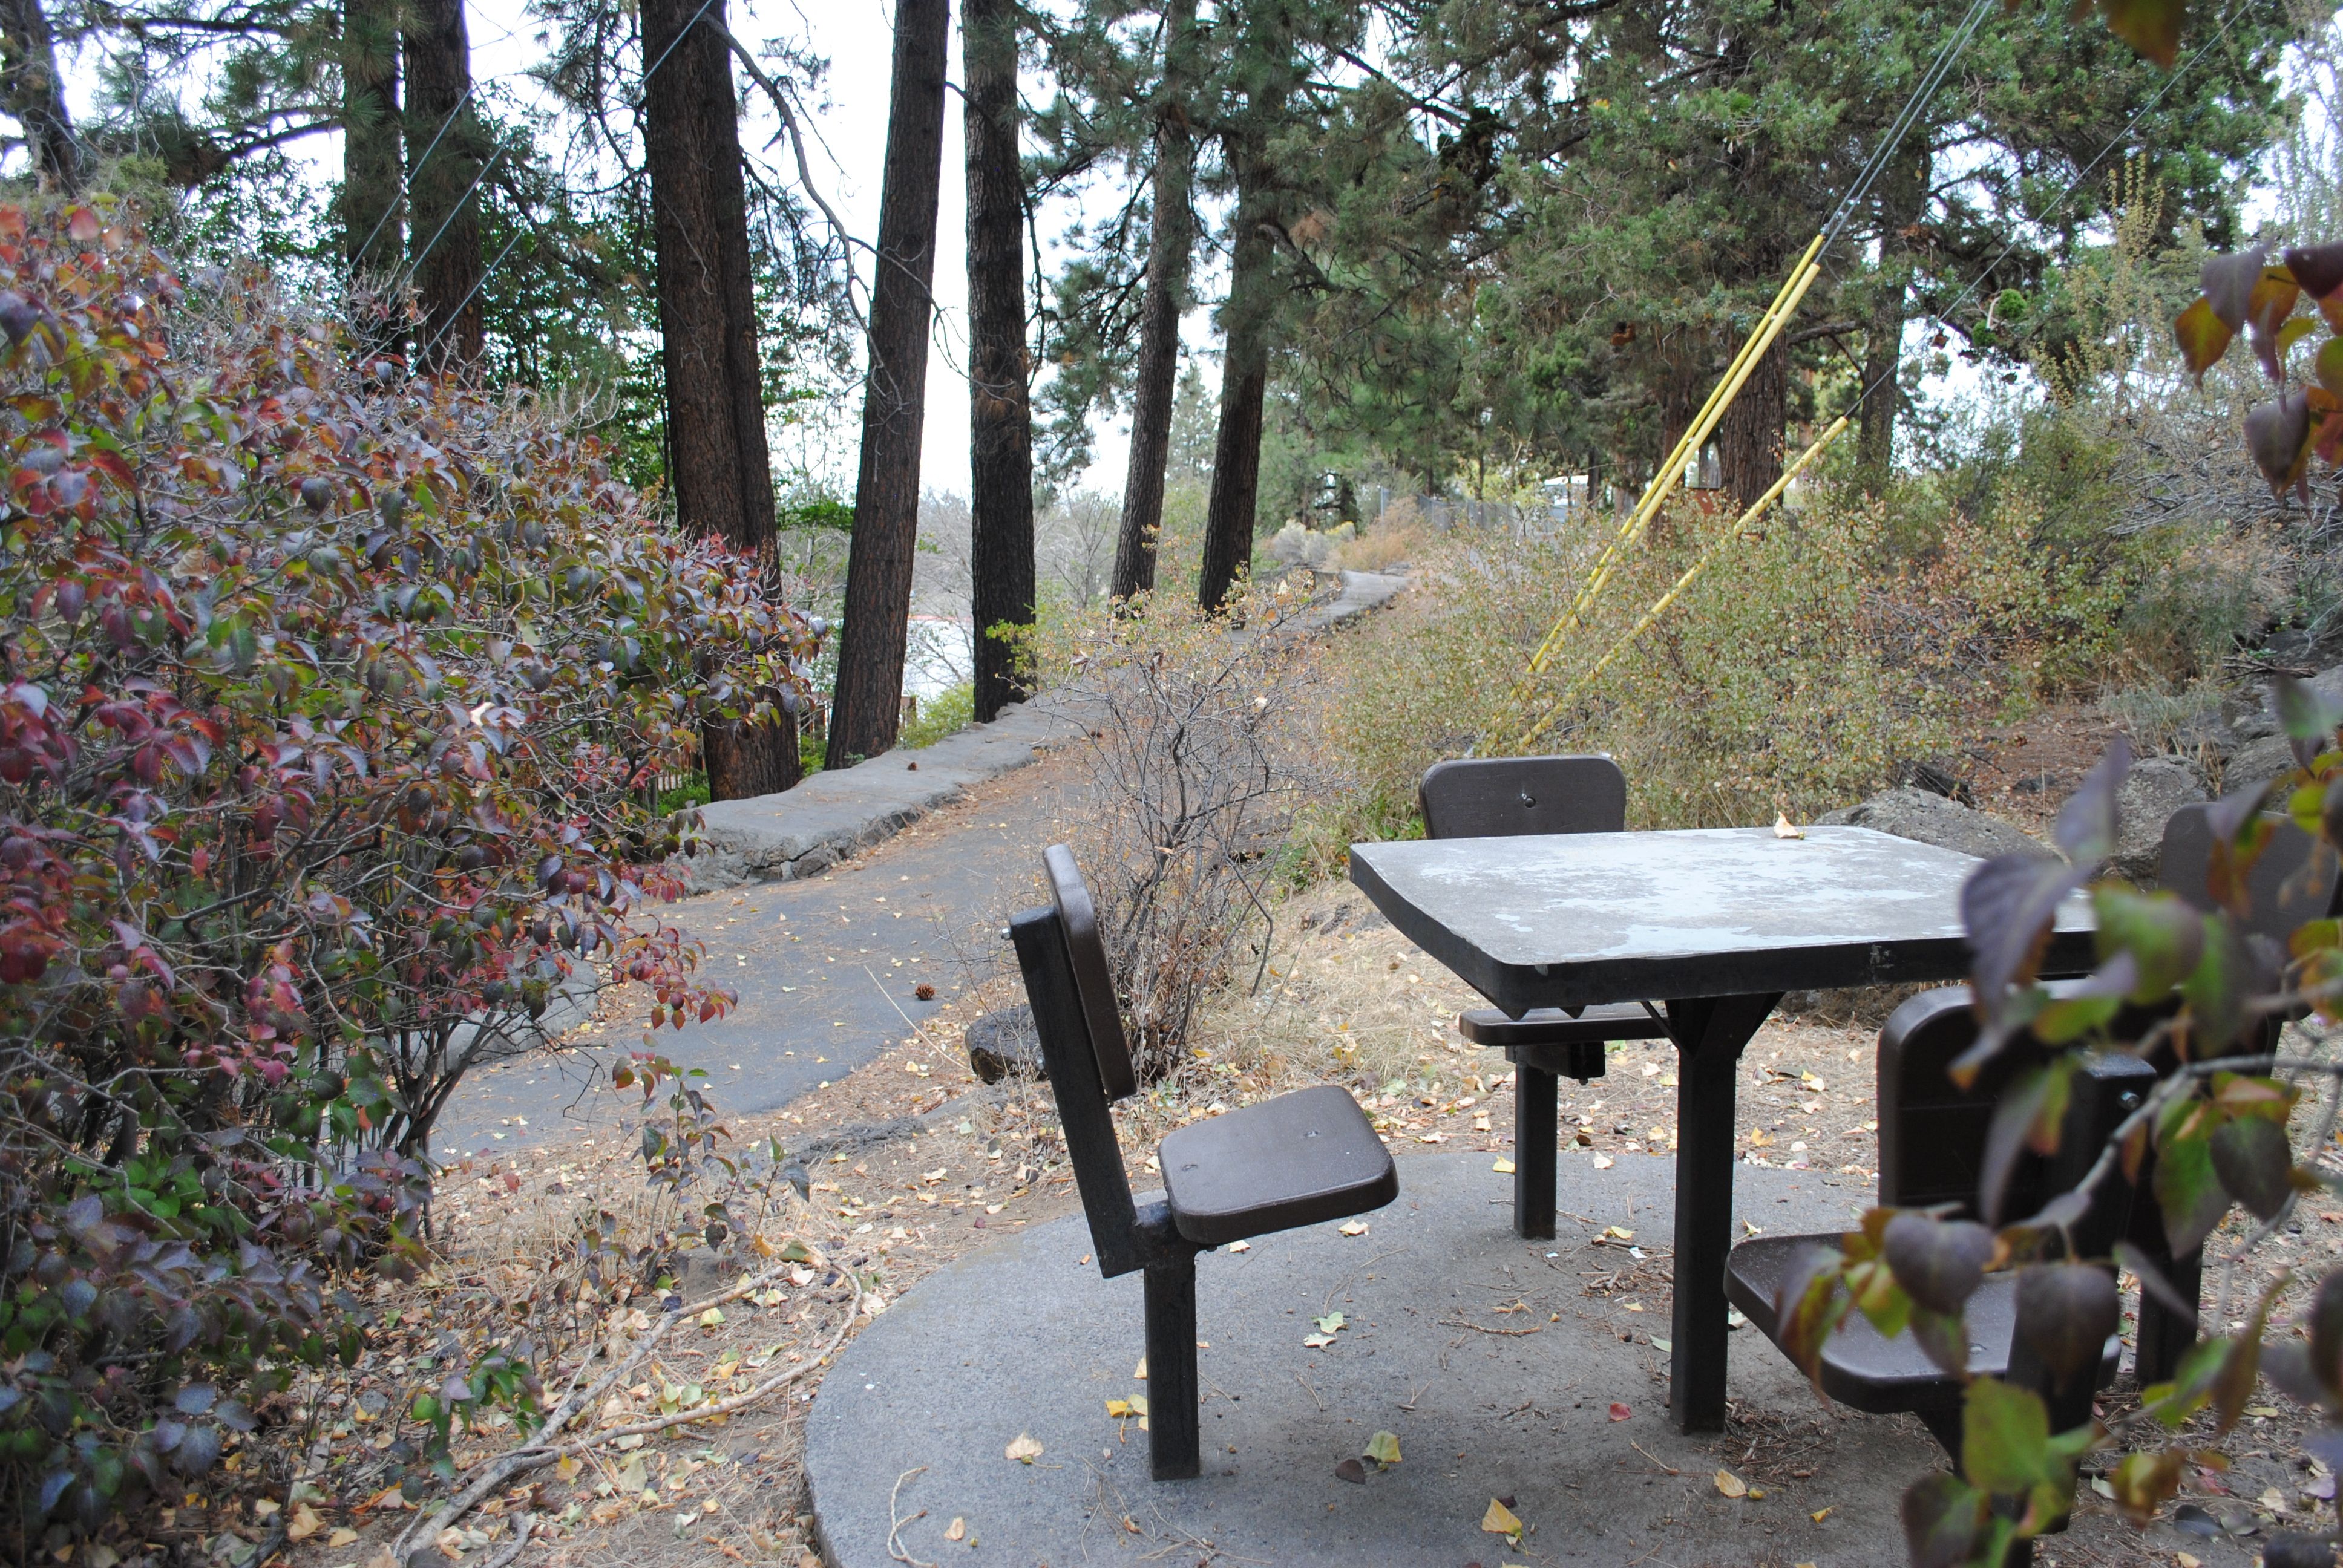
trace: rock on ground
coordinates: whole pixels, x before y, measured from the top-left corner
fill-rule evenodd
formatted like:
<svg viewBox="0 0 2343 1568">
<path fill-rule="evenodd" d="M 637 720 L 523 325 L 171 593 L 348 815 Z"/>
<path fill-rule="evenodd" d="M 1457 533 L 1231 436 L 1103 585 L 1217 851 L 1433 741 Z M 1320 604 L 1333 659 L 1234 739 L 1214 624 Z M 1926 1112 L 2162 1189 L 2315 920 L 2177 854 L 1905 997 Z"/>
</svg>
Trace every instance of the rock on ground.
<svg viewBox="0 0 2343 1568">
<path fill-rule="evenodd" d="M 2183 806 L 2209 799 L 2204 780 L 2195 765 L 2178 757 L 2158 756 L 2141 759 L 2133 765 L 2117 796 L 2118 839 L 2112 868 L 2120 875 L 2143 885 L 2155 881 L 2167 820 Z"/>
<path fill-rule="evenodd" d="M 1009 1077 L 1041 1079 L 1047 1077 L 1030 1004 L 1021 1003 L 982 1015 L 968 1025 L 963 1040 L 972 1071 L 987 1085 Z"/>
<path fill-rule="evenodd" d="M 1963 805 L 1923 789 L 1905 787 L 1886 790 L 1852 807 L 1829 813 L 1817 819 L 1818 825 L 1848 825 L 1860 827 L 1982 858 L 2016 853 L 2052 859 L 2056 852 L 2006 819 Z"/>
<path fill-rule="evenodd" d="M 2227 759 L 2223 769 L 2224 793 L 2278 779 L 2293 769 L 2296 766 L 2288 739 L 2282 734 L 2262 737 L 2241 748 Z"/>
</svg>

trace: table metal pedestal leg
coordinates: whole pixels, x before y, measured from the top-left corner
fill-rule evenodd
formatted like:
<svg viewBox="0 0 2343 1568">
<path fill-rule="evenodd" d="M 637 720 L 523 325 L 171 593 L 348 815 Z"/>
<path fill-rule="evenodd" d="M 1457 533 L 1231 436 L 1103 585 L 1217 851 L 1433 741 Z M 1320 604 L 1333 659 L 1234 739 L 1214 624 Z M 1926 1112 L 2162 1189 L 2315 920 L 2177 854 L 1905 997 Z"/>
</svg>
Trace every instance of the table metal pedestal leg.
<svg viewBox="0 0 2343 1568">
<path fill-rule="evenodd" d="M 1556 1149 L 1558 1087 L 1555 1073 L 1524 1063 L 1515 1063 L 1516 1128 L 1515 1136 L 1514 1223 L 1517 1235 L 1532 1239 L 1552 1239 L 1556 1233 L 1557 1152 Z"/>
<path fill-rule="evenodd" d="M 1725 1413 L 1727 1334 L 1725 1276 L 1731 1227 L 1736 1072 L 1741 1052 L 1779 999 L 1771 994 L 1668 1002 L 1668 1025 L 1680 1054 L 1674 1229 L 1673 1326 L 1670 1412 L 1680 1432 L 1722 1431 Z"/>
</svg>

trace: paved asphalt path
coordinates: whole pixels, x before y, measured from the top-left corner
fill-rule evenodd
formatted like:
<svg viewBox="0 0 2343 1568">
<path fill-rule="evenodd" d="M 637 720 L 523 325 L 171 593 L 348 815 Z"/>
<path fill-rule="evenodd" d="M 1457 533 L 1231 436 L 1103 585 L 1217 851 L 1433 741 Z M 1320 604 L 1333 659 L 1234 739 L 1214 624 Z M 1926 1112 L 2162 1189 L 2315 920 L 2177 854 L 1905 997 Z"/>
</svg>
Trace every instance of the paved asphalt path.
<svg viewBox="0 0 2343 1568">
<path fill-rule="evenodd" d="M 658 1031 L 657 1047 L 681 1065 L 706 1069 L 719 1110 L 748 1114 L 774 1110 L 872 1060 L 974 979 L 1010 959 L 997 933 L 1012 911 L 1041 900 L 1041 849 L 1061 838 L 1079 788 L 1075 759 L 1051 757 L 992 781 L 830 872 L 805 880 L 757 884 L 669 905 L 666 918 L 706 944 L 705 972 L 739 995 L 739 1006 L 713 1023 Z M 474 1076 L 444 1112 L 433 1141 L 437 1156 L 502 1152 L 632 1124 L 640 1098 L 611 1090 L 608 1068 L 643 1047 L 643 1017 L 605 1010 L 607 1017 L 568 1054 L 531 1056 Z M 919 1001 L 914 990 L 922 981 L 935 986 L 935 1000 Z"/>
</svg>

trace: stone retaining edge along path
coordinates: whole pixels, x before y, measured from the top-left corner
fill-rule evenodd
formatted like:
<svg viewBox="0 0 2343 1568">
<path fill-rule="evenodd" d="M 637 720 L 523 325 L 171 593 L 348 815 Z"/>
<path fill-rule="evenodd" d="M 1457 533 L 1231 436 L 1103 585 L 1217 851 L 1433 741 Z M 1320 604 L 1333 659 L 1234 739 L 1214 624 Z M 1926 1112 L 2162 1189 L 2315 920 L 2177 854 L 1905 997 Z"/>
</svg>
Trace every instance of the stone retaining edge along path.
<svg viewBox="0 0 2343 1568">
<path fill-rule="evenodd" d="M 823 770 L 786 792 L 713 803 L 700 808 L 703 837 L 697 854 L 682 864 L 692 892 L 704 893 L 761 881 L 787 880 L 817 874 L 963 796 L 967 789 L 1031 763 L 1046 749 L 1080 732 L 1067 693 L 1052 692 L 1005 709 L 992 723 L 974 724 L 922 749 L 891 750 L 845 769 Z M 1343 571 L 1342 594 L 1302 618 L 1306 629 L 1325 630 L 1387 603 L 1407 584 L 1404 576 Z"/>
</svg>

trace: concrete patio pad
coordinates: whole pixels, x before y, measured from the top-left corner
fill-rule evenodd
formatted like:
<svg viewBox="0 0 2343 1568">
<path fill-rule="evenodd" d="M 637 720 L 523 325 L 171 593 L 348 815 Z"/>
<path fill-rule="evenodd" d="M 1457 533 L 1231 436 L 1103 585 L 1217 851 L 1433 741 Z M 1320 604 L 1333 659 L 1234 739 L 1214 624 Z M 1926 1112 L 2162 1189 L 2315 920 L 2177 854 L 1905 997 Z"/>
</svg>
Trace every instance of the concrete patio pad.
<svg viewBox="0 0 2343 1568">
<path fill-rule="evenodd" d="M 1564 1157 L 1561 1237 L 1534 1244 L 1510 1233 L 1509 1180 L 1474 1152 L 1403 1161 L 1401 1197 L 1353 1238 L 1327 1226 L 1260 1239 L 1243 1254 L 1212 1253 L 1198 1261 L 1205 1476 L 1160 1486 L 1148 1479 L 1144 1433 L 1107 1415 L 1106 1401 L 1144 1394 L 1140 1279 L 1099 1280 L 1079 1215 L 1013 1237 L 924 1281 L 857 1338 L 825 1380 L 809 1418 L 807 1462 L 827 1562 L 836 1568 L 887 1565 L 891 1516 L 902 1552 L 920 1563 L 1242 1563 L 1295 1564 L 1578 1563 L 1876 1564 L 1904 1560 L 1896 1507 L 1903 1486 L 1941 1461 L 1916 1422 L 1829 1411 L 1754 1331 L 1734 1335 L 1730 1385 L 1738 1408 L 1732 1435 L 1678 1436 L 1665 1419 L 1666 1285 L 1674 1160 L 1630 1155 L 1603 1171 L 1584 1154 Z M 1736 1217 L 1775 1234 L 1843 1228 L 1870 1196 L 1858 1178 L 1741 1167 Z M 1403 1462 L 1350 1483 L 1335 1473 L 1382 1429 L 1397 1434 Z M 1498 1496 L 1529 1526 L 1517 1549 L 1480 1525 Z M 1314 1318 L 1339 1309 L 1346 1319 L 1330 1349 L 1304 1348 Z M 1765 1493 L 1734 1500 L 1717 1490 L 1720 1468 Z M 1030 1466 L 1003 1456 L 1021 1433 L 1044 1449 Z M 1604 1231 L 1615 1225 L 1659 1257 L 1641 1261 Z M 1584 1293 L 1616 1274 L 1609 1296 Z"/>
</svg>

